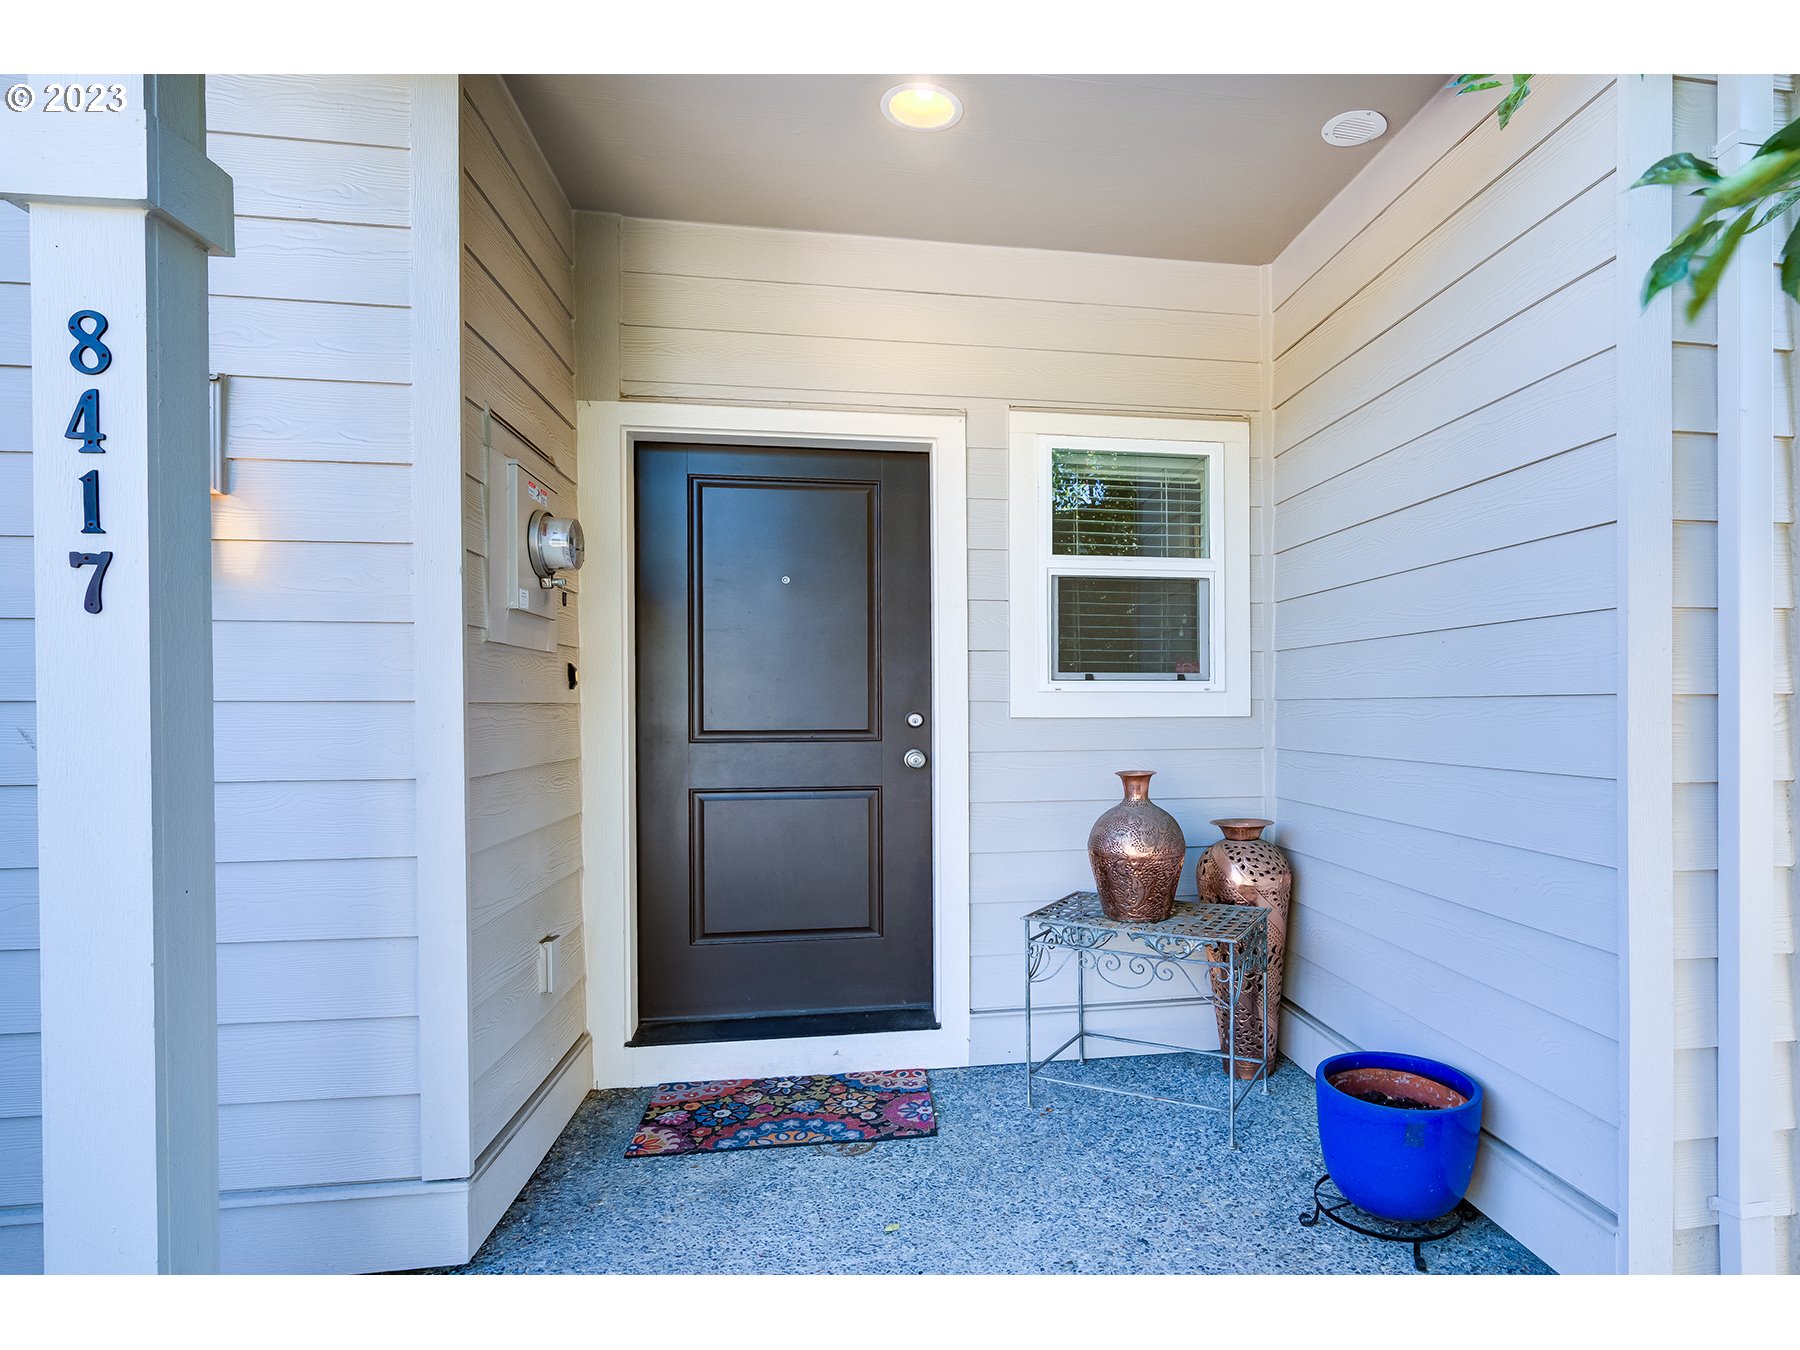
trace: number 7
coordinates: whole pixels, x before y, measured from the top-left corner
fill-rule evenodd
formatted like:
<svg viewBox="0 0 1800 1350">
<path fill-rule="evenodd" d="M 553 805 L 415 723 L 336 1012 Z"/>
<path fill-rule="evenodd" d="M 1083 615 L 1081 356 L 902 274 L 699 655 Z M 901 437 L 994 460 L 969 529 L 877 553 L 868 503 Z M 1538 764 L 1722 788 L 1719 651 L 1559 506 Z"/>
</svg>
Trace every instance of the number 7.
<svg viewBox="0 0 1800 1350">
<path fill-rule="evenodd" d="M 105 574 L 113 558 L 111 551 L 96 553 L 70 552 L 69 565 L 76 569 L 91 565 L 96 569 L 88 584 L 83 608 L 90 613 L 97 614 L 102 611 L 102 587 Z"/>
</svg>

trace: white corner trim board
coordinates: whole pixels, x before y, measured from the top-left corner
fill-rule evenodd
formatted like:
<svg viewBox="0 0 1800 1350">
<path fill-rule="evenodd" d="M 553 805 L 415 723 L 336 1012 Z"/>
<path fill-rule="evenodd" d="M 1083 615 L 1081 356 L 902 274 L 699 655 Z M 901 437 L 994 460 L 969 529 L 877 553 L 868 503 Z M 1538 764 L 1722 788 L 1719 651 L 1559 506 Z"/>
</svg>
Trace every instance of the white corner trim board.
<svg viewBox="0 0 1800 1350">
<path fill-rule="evenodd" d="M 1620 964 L 1620 1013 L 1619 1270 L 1667 1274 L 1674 1266 L 1675 1200 L 1675 1097 L 1669 1049 L 1676 1044 L 1674 845 L 1669 823 L 1674 817 L 1673 643 L 1674 563 L 1669 534 L 1673 509 L 1671 292 L 1665 292 L 1646 308 L 1639 305 L 1640 278 L 1667 243 L 1671 216 L 1668 189 L 1652 189 L 1616 195 L 1618 345 L 1615 443 L 1620 506 L 1617 719 L 1619 783 L 1617 892 Z M 1620 182 L 1669 153 L 1673 138 L 1673 79 L 1665 75 L 1622 79 L 1617 86 L 1617 163 Z"/>
<path fill-rule="evenodd" d="M 469 1083 L 470 1006 L 463 587 L 463 526 L 461 428 L 459 82 L 456 76 L 424 76 L 415 81 L 409 162 L 413 242 L 412 368 L 413 526 L 417 563 L 413 570 L 416 788 L 419 838 L 432 840 L 417 858 L 421 1168 L 426 1181 L 469 1176 L 473 1150 Z"/>
<path fill-rule="evenodd" d="M 1251 712 L 1251 653 L 1250 422 L 1242 419 L 1152 417 L 1013 410 L 1009 416 L 1008 519 L 1010 712 L 1013 717 L 1248 717 Z M 1204 571 L 1213 579 L 1210 651 L 1212 666 L 1207 682 L 1120 680 L 1059 681 L 1051 679 L 1051 572 L 1075 569 L 1076 559 L 1053 560 L 1048 546 L 1052 443 L 1070 448 L 1095 448 L 1106 442 L 1122 450 L 1173 453 L 1178 449 L 1207 456 L 1213 543 Z M 1081 568 L 1127 575 L 1203 566 L 1150 558 L 1082 558 Z"/>
<path fill-rule="evenodd" d="M 584 925 L 588 938 L 588 1015 L 598 1087 L 639 1086 L 664 1081 L 811 1071 L 839 1072 L 879 1064 L 948 1068 L 969 1063 L 970 997 L 968 614 L 965 422 L 956 416 L 757 407 L 583 401 L 578 407 L 579 503 L 592 565 L 578 601 L 585 659 L 580 689 Z M 627 1046 L 637 1026 L 635 947 L 636 809 L 632 446 L 637 439 L 921 452 L 931 460 L 933 727 L 934 976 L 937 1029 L 879 1034 L 649 1047 Z"/>
</svg>

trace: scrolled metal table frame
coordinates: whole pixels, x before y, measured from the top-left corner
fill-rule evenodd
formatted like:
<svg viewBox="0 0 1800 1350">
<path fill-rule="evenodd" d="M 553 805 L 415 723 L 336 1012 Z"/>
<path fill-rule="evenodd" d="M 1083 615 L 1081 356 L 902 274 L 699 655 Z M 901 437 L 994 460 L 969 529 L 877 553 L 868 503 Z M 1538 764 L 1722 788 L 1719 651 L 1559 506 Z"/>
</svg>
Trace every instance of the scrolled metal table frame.
<svg viewBox="0 0 1800 1350">
<path fill-rule="evenodd" d="M 1236 1012 L 1248 975 L 1268 969 L 1268 914 L 1256 906 L 1177 903 L 1168 919 L 1152 924 L 1107 919 L 1095 891 L 1070 894 L 1023 917 L 1026 940 L 1026 1093 L 1028 1109 L 1034 1107 L 1033 1086 L 1037 1081 L 1225 1113 L 1230 1148 L 1236 1149 L 1235 1114 L 1258 1080 L 1268 1095 L 1267 980 L 1261 981 L 1262 1058 L 1256 1059 L 1237 1053 Z M 1173 980 L 1179 972 L 1203 1003 L 1227 1011 L 1227 1034 L 1223 1049 L 1210 1050 L 1091 1031 L 1087 1027 L 1086 975 L 1089 971 L 1118 989 L 1142 989 Z M 1224 1104 L 1160 1095 L 1051 1075 L 1044 1070 L 1073 1045 L 1080 1063 L 1087 1063 L 1087 1043 L 1090 1039 L 1180 1052 L 1221 1060 L 1225 1073 Z M 1072 959 L 1076 966 L 1076 1032 L 1040 1061 L 1034 1058 L 1032 1047 L 1032 986 L 1060 973 Z M 1238 1065 L 1254 1065 L 1257 1073 L 1239 1087 Z M 1206 970 L 1204 992 L 1189 971 L 1194 966 Z M 1059 951 L 1065 958 L 1048 969 L 1049 958 Z M 1214 976 L 1224 976 L 1224 993 L 1217 992 Z"/>
</svg>

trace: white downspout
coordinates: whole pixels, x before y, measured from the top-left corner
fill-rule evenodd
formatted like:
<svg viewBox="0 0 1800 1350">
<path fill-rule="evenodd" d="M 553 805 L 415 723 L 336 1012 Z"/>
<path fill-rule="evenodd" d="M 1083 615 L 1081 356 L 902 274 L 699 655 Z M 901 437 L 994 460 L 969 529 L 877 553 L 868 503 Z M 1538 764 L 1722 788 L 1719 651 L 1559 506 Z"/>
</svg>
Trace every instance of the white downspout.
<svg viewBox="0 0 1800 1350">
<path fill-rule="evenodd" d="M 1274 464 L 1276 442 L 1273 386 L 1273 264 L 1265 264 L 1258 270 L 1260 391 L 1258 428 L 1253 451 L 1259 456 L 1261 475 L 1259 503 L 1263 508 L 1262 529 L 1252 544 L 1263 554 L 1262 585 L 1258 598 L 1265 610 L 1264 682 L 1261 694 L 1264 701 L 1263 792 L 1263 816 L 1276 822 L 1275 842 L 1281 838 L 1278 786 L 1276 667 L 1277 588 L 1275 584 L 1276 552 Z"/>
</svg>

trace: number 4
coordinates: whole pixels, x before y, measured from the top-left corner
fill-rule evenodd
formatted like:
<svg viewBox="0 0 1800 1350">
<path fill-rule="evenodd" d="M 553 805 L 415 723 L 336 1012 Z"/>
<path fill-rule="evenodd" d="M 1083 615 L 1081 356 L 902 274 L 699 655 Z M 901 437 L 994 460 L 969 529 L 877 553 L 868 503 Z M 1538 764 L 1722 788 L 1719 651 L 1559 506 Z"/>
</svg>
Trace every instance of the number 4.
<svg viewBox="0 0 1800 1350">
<path fill-rule="evenodd" d="M 88 389 L 81 395 L 64 434 L 65 438 L 82 442 L 80 453 L 105 453 L 101 444 L 106 437 L 102 431 L 98 389 Z"/>
</svg>

